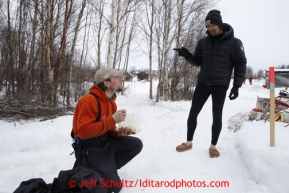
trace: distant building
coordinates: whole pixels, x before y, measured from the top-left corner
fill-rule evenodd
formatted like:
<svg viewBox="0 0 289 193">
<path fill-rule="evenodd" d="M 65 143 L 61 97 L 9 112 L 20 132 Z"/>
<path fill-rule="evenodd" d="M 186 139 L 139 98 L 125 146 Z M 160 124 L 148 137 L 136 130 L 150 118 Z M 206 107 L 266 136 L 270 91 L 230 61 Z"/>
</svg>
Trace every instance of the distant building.
<svg viewBox="0 0 289 193">
<path fill-rule="evenodd" d="M 289 69 L 274 69 L 275 73 L 275 86 L 276 88 L 281 87 L 288 87 L 289 85 Z M 270 85 L 269 78 L 269 70 L 265 70 L 265 74 L 266 78 L 265 83 L 268 89 L 269 87 L 270 89 L 269 83 Z"/>
<path fill-rule="evenodd" d="M 124 80 L 127 81 L 132 81 L 133 77 L 133 75 L 131 73 L 127 72 L 125 72 L 124 76 Z"/>
<path fill-rule="evenodd" d="M 137 74 L 137 79 L 138 81 L 143 80 L 149 80 L 148 76 L 149 78 L 149 74 L 146 72 L 142 71 L 138 73 Z"/>
</svg>

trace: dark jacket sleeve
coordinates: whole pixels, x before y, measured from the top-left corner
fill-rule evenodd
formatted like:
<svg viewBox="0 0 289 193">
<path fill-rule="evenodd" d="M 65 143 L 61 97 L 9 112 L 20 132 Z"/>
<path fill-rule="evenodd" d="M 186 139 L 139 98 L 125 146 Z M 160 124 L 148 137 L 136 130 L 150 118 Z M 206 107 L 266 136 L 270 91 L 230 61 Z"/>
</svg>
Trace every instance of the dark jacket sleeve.
<svg viewBox="0 0 289 193">
<path fill-rule="evenodd" d="M 190 55 L 190 56 L 185 58 L 188 63 L 194 66 L 198 66 L 197 67 L 201 66 L 202 60 L 201 47 L 201 43 L 199 42 L 201 42 L 200 40 L 197 44 L 194 54 L 195 55 L 191 54 Z"/>
<path fill-rule="evenodd" d="M 245 77 L 247 60 L 245 54 L 243 45 L 241 41 L 242 40 L 236 39 L 233 46 L 232 55 L 232 62 L 234 70 L 234 80 L 233 84 L 238 87 L 241 87 L 243 83 Z"/>
</svg>

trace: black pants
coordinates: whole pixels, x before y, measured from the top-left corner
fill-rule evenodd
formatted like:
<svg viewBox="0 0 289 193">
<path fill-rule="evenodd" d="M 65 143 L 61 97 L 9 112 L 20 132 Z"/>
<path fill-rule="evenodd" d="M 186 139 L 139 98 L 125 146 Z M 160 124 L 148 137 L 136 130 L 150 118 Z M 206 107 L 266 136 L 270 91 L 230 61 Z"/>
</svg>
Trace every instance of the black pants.
<svg viewBox="0 0 289 193">
<path fill-rule="evenodd" d="M 211 144 L 216 146 L 222 126 L 222 115 L 223 107 L 228 87 L 220 85 L 217 85 L 207 86 L 203 84 L 197 84 L 193 97 L 190 112 L 187 123 L 187 138 L 188 142 L 193 140 L 193 136 L 197 125 L 197 118 L 203 106 L 207 100 L 210 95 L 212 95 L 212 112 L 213 116 L 212 131 L 212 135 Z"/>
<path fill-rule="evenodd" d="M 130 136 L 120 137 L 112 137 L 105 135 L 104 137 L 84 140 L 82 144 L 82 165 L 93 168 L 98 171 L 100 175 L 105 181 L 105 186 L 108 190 L 108 192 L 113 192 L 118 193 L 121 189 L 121 181 L 118 175 L 117 170 L 125 165 L 137 155 L 141 151 L 143 146 L 142 141 L 138 138 Z"/>
</svg>

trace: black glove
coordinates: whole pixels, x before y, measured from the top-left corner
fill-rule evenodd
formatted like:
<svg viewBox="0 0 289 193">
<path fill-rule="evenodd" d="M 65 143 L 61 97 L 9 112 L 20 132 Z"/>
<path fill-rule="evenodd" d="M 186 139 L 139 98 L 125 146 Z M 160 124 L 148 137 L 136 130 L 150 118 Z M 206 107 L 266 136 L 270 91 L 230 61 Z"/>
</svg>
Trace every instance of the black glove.
<svg viewBox="0 0 289 193">
<path fill-rule="evenodd" d="M 183 57 L 187 58 L 191 57 L 189 56 L 192 55 L 188 50 L 187 48 L 183 47 L 179 48 L 174 48 L 173 50 L 179 51 L 178 52 L 179 56 L 183 56 Z"/>
<path fill-rule="evenodd" d="M 237 98 L 238 96 L 238 91 L 239 87 L 234 85 L 230 92 L 229 97 L 230 100 L 233 100 Z"/>
</svg>

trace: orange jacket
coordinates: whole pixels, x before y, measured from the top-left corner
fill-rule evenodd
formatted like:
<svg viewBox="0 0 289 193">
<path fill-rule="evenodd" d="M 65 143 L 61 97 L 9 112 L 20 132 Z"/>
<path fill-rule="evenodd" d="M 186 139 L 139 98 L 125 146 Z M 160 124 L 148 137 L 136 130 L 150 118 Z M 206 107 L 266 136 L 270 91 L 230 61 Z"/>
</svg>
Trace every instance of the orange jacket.
<svg viewBox="0 0 289 193">
<path fill-rule="evenodd" d="M 98 115 L 98 105 L 96 100 L 94 96 L 90 94 L 84 95 L 78 102 L 74 113 L 73 122 L 73 132 L 75 137 L 79 137 L 81 139 L 85 139 L 97 137 L 102 135 L 107 132 L 111 135 L 116 136 L 116 124 L 112 116 L 116 112 L 117 108 L 115 101 L 116 95 L 113 100 L 109 100 L 105 93 L 96 85 L 94 85 L 90 88 L 90 92 L 92 92 L 98 96 L 101 107 L 101 111 L 100 120 L 96 123 L 96 119 Z"/>
</svg>

